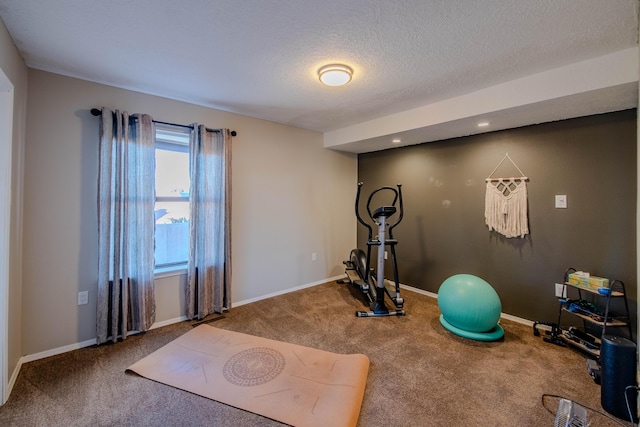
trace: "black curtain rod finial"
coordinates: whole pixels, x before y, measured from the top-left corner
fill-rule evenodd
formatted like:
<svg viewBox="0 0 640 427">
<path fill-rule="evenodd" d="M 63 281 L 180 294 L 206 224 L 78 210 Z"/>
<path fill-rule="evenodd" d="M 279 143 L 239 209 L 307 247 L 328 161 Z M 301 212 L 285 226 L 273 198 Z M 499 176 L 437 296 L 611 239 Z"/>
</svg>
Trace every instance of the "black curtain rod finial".
<svg viewBox="0 0 640 427">
<path fill-rule="evenodd" d="M 237 133 L 236 131 L 231 131 L 231 136 L 234 137 L 238 134 Z"/>
<path fill-rule="evenodd" d="M 96 117 L 101 115 L 101 110 L 96 108 L 92 108 L 91 110 L 91 114 Z"/>
</svg>

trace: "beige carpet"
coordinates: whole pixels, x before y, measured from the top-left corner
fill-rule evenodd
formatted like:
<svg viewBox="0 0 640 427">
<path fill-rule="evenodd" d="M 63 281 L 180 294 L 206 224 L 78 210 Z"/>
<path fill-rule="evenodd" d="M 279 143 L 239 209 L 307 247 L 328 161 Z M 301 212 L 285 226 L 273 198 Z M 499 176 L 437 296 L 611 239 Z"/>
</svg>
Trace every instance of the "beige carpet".
<svg viewBox="0 0 640 427">
<path fill-rule="evenodd" d="M 558 398 L 542 398 L 544 393 L 559 395 L 595 409 L 589 411 L 592 427 L 620 427 L 619 423 L 595 412 L 602 412 L 600 386 L 593 381 L 586 370 L 585 355 L 571 348 L 552 345 L 533 335 L 531 326 L 503 319 L 505 338 L 494 342 L 479 342 L 458 337 L 443 328 L 438 319 L 440 311 L 434 298 L 408 290 L 404 291 L 407 316 L 374 319 L 354 317 L 354 311 L 366 309 L 356 288 L 331 282 L 233 308 L 212 325 L 218 328 L 343 354 L 366 354 L 370 361 L 365 390 L 357 426 L 448 427 L 534 427 L 553 426 Z M 285 427 L 284 423 L 124 371 L 133 364 L 193 329 L 192 322 L 181 322 L 129 337 L 120 343 L 88 347 L 23 364 L 9 399 L 0 409 L 0 426 L 61 427 L 121 426 L 126 427 Z"/>
<path fill-rule="evenodd" d="M 195 328 L 132 365 L 127 369 L 150 379 L 295 426 L 356 426 L 363 398 L 369 366 L 369 358 L 361 354 L 343 355 L 217 328 L 204 324 Z"/>
</svg>

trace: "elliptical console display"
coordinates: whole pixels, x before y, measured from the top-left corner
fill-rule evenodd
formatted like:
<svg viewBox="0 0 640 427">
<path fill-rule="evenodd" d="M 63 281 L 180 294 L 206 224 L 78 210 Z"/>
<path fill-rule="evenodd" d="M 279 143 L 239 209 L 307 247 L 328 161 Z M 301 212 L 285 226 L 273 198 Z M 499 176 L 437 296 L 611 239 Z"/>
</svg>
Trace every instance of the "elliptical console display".
<svg viewBox="0 0 640 427">
<path fill-rule="evenodd" d="M 359 202 L 363 182 L 358 183 L 355 204 L 355 211 L 358 221 L 367 228 L 368 232 L 366 256 L 364 251 L 358 248 L 351 251 L 349 260 L 343 261 L 346 267 L 345 272 L 348 277 L 337 282 L 342 283 L 348 283 L 358 287 L 366 297 L 370 311 L 357 311 L 355 316 L 362 317 L 391 316 L 401 316 L 405 315 L 398 276 L 395 248 L 397 241 L 393 236 L 393 230 L 403 219 L 403 208 L 401 184 L 398 184 L 396 188 L 387 186 L 374 190 L 369 197 L 366 207 L 369 218 L 377 228 L 377 233 L 374 237 L 372 225 L 364 221 L 359 212 Z M 386 193 L 393 198 L 391 204 L 378 207 L 372 213 L 370 205 L 374 196 L 381 192 Z M 393 270 L 394 282 L 386 280 L 384 274 L 386 248 L 389 248 Z M 375 270 L 371 266 L 371 246 L 377 246 L 377 265 Z M 396 222 L 389 226 L 389 219 L 398 213 Z M 390 311 L 386 304 L 386 296 L 394 306 Z"/>
</svg>

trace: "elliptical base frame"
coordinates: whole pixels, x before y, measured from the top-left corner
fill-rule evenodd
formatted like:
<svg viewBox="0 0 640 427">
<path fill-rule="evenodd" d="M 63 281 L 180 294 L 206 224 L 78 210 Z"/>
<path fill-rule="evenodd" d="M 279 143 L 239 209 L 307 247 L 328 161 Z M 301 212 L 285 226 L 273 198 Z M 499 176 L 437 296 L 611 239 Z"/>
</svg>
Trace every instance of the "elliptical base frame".
<svg viewBox="0 0 640 427">
<path fill-rule="evenodd" d="M 387 297 L 393 302 L 395 309 L 389 310 L 384 302 L 379 305 L 377 297 L 377 288 L 374 284 L 365 282 L 360 278 L 365 276 L 363 272 L 366 267 L 366 256 L 362 250 L 358 249 L 351 250 L 350 260 L 344 261 L 346 278 L 337 280 L 337 283 L 344 284 L 350 284 L 359 289 L 365 297 L 370 308 L 368 311 L 359 310 L 355 312 L 356 317 L 406 316 L 406 312 L 403 308 L 404 300 L 398 297 L 400 291 L 393 289 L 394 285 L 386 280 L 385 292 Z M 396 292 L 396 296 L 391 295 L 389 288 Z M 371 279 L 371 271 L 368 278 Z"/>
<path fill-rule="evenodd" d="M 365 296 L 366 302 L 369 306 L 369 311 L 360 310 L 356 311 L 356 317 L 404 316 L 407 314 L 403 309 L 404 301 L 402 298 L 398 298 L 399 290 L 393 290 L 393 284 L 386 280 L 384 291 L 396 308 L 393 310 L 389 310 L 384 302 L 379 305 L 377 297 L 377 287 L 373 284 L 364 282 L 360 277 L 364 277 L 364 268 L 366 268 L 366 256 L 361 249 L 352 249 L 349 261 L 343 261 L 346 267 L 344 273 L 348 276 L 343 279 L 338 280 L 338 283 L 347 283 L 359 289 L 361 293 Z M 395 297 L 390 293 L 390 288 L 397 293 Z M 371 270 L 368 277 L 371 278 Z"/>
</svg>

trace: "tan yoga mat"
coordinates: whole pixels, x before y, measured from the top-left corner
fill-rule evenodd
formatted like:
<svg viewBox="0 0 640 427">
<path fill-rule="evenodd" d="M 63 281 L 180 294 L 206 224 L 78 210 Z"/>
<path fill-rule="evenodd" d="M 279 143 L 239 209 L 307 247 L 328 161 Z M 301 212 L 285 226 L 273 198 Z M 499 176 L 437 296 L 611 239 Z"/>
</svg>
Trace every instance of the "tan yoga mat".
<svg viewBox="0 0 640 427">
<path fill-rule="evenodd" d="M 225 330 L 206 325 L 200 325 L 127 368 L 144 377 L 294 426 L 355 426 L 360 412 L 369 366 L 369 358 L 361 354 L 344 355 Z"/>
</svg>

